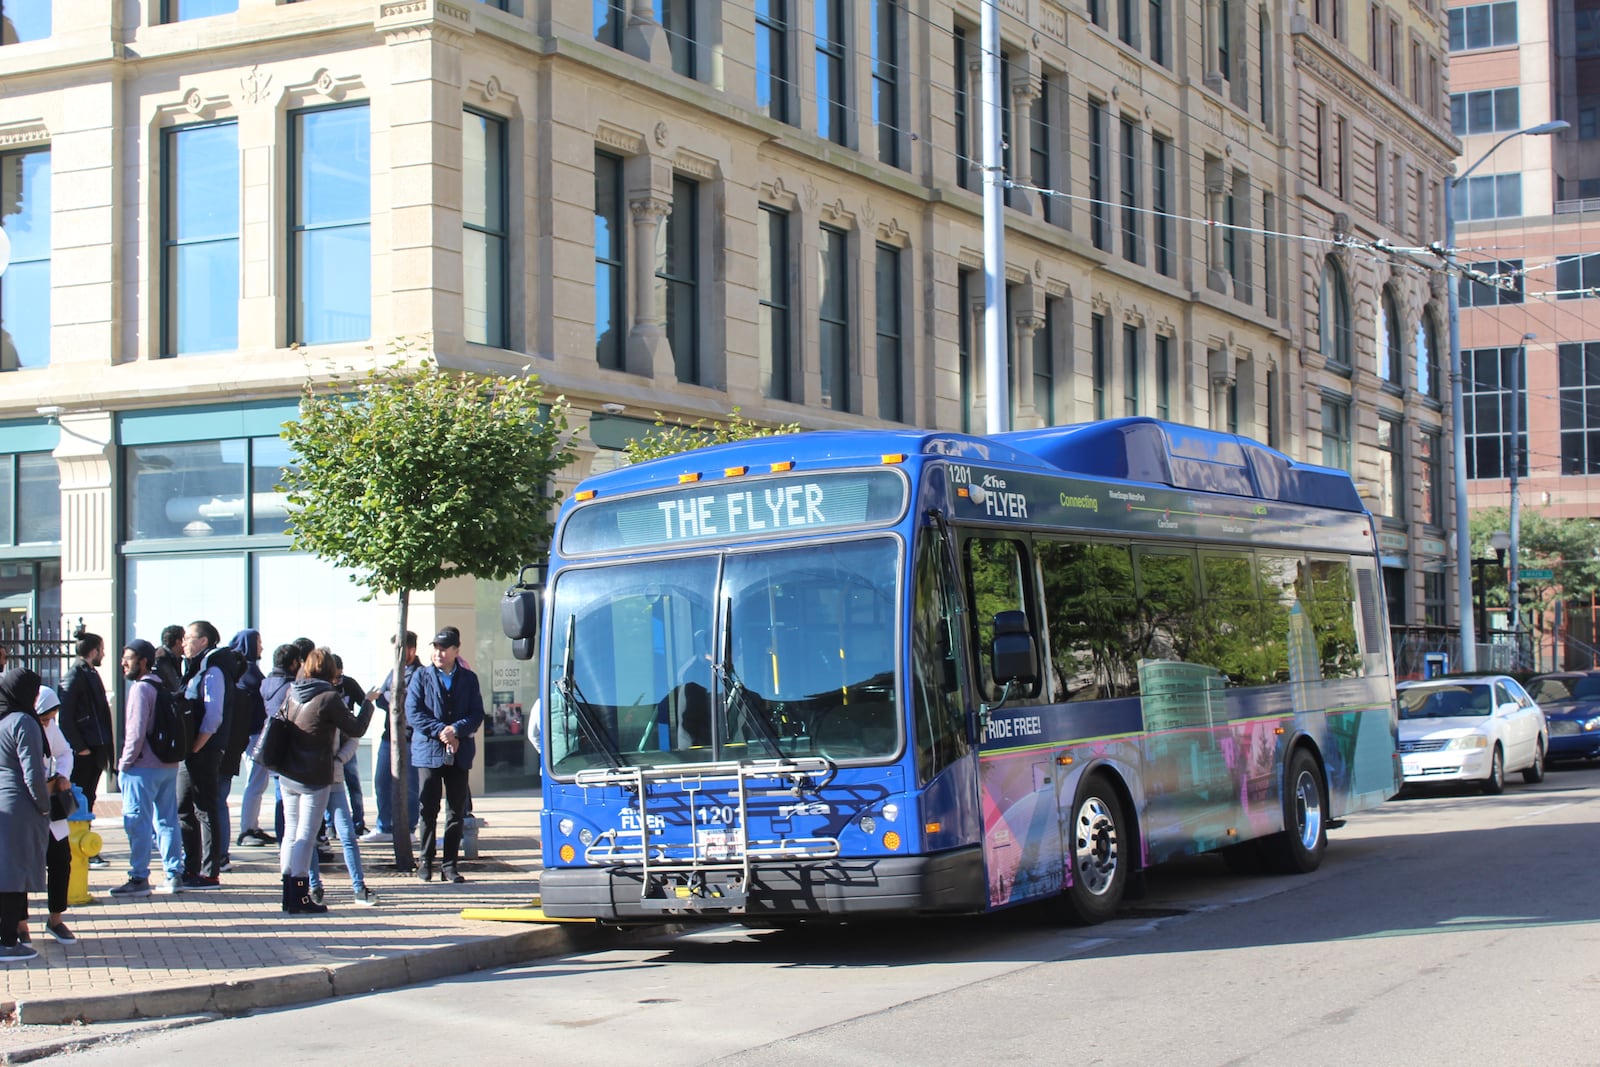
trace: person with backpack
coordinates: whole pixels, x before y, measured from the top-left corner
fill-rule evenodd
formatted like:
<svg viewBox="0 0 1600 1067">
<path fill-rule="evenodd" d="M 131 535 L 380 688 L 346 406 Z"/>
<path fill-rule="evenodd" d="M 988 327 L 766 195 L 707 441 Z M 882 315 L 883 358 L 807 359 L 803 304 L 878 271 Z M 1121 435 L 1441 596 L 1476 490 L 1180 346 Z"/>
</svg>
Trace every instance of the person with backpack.
<svg viewBox="0 0 1600 1067">
<path fill-rule="evenodd" d="M 184 889 L 219 889 L 224 850 L 223 820 L 218 810 L 219 776 L 228 738 L 234 684 L 243 666 L 231 649 L 220 644 L 220 634 L 209 621 L 197 620 L 189 625 L 184 635 L 185 673 L 183 713 L 190 726 L 192 741 L 179 773 L 178 786 L 180 820 L 183 831 L 184 866 L 183 885 Z"/>
<path fill-rule="evenodd" d="M 133 639 L 122 650 L 121 667 L 127 681 L 123 748 L 118 764 L 122 792 L 124 829 L 128 838 L 130 855 L 128 881 L 110 891 L 112 897 L 125 898 L 180 891 L 183 868 L 177 789 L 178 776 L 187 743 L 180 716 L 171 695 L 152 668 L 158 652 L 148 640 Z M 149 863 L 153 836 L 158 837 L 165 874 L 164 884 L 152 890 L 149 880 Z"/>
<path fill-rule="evenodd" d="M 258 630 L 245 628 L 234 635 L 228 646 L 238 662 L 237 674 L 231 674 L 233 700 L 230 709 L 230 728 L 219 771 L 218 813 L 223 855 L 218 873 L 231 869 L 230 843 L 232 842 L 229 803 L 234 780 L 240 773 L 244 753 L 252 750 L 251 743 L 265 724 L 266 714 L 260 693 L 263 676 L 258 665 L 262 649 L 262 643 Z"/>
</svg>

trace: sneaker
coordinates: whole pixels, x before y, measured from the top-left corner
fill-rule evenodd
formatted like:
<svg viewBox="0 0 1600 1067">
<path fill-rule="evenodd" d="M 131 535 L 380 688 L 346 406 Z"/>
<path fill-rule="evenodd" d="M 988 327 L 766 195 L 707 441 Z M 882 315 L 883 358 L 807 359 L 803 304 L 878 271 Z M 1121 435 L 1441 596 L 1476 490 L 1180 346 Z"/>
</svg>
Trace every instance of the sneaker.
<svg viewBox="0 0 1600 1067">
<path fill-rule="evenodd" d="M 230 858 L 223 861 L 219 868 L 219 873 L 230 873 L 233 869 L 233 864 Z"/>
<path fill-rule="evenodd" d="M 104 869 L 110 867 L 110 862 L 102 856 L 96 855 L 88 860 L 88 867 L 95 869 Z"/>
<path fill-rule="evenodd" d="M 309 894 L 311 901 L 315 904 L 323 904 L 325 897 L 324 887 L 320 884 L 309 887 Z"/>
<path fill-rule="evenodd" d="M 385 843 L 393 842 L 393 837 L 391 833 L 384 831 L 374 829 L 366 832 L 359 836 L 359 841 L 364 844 Z"/>
<path fill-rule="evenodd" d="M 278 844 L 278 838 L 271 834 L 266 832 L 259 827 L 248 832 L 252 842 L 256 846 L 269 846 Z"/>
<path fill-rule="evenodd" d="M 186 874 L 182 877 L 182 889 L 189 890 L 220 889 L 220 879 L 215 876 L 194 875 Z"/>
<path fill-rule="evenodd" d="M 46 931 L 58 942 L 64 944 L 73 944 L 78 940 L 69 929 L 64 922 L 46 923 Z"/>
<path fill-rule="evenodd" d="M 8 964 L 28 961 L 38 957 L 38 952 L 31 945 L 20 943 L 13 946 L 0 946 L 0 964 Z"/>
<path fill-rule="evenodd" d="M 175 876 L 168 878 L 160 885 L 149 891 L 162 895 L 175 895 L 181 891 L 182 887 L 181 879 Z"/>
<path fill-rule="evenodd" d="M 130 877 L 125 883 L 110 890 L 110 895 L 114 897 L 132 897 L 145 896 L 151 894 L 151 888 L 147 878 L 134 878 Z"/>
<path fill-rule="evenodd" d="M 359 905 L 371 907 L 378 903 L 378 895 L 368 887 L 364 886 L 354 891 L 354 902 Z"/>
</svg>

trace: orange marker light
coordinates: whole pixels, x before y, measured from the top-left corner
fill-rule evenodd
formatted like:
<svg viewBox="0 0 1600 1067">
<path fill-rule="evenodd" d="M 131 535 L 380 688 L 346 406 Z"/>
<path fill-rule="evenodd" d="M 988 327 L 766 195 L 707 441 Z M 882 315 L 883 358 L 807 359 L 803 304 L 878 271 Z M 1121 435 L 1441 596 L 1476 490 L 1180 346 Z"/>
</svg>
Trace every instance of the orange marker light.
<svg viewBox="0 0 1600 1067">
<path fill-rule="evenodd" d="M 743 466 L 737 466 L 735 467 L 729 467 L 724 469 L 724 477 L 739 477 L 746 473 L 748 468 Z"/>
<path fill-rule="evenodd" d="M 580 502 L 587 501 L 594 498 L 596 494 L 594 490 L 579 490 L 574 495 L 575 501 Z"/>
<path fill-rule="evenodd" d="M 683 473 L 678 476 L 678 483 L 683 484 L 698 482 L 700 479 L 700 473 Z"/>
<path fill-rule="evenodd" d="M 883 837 L 882 841 L 885 848 L 891 851 L 898 851 L 901 844 L 901 839 L 899 834 L 894 831 L 887 831 Z"/>
<path fill-rule="evenodd" d="M 575 850 L 571 844 L 562 844 L 558 854 L 563 863 L 569 863 L 573 861 L 575 857 Z"/>
<path fill-rule="evenodd" d="M 933 821 L 925 824 L 924 829 L 925 833 L 930 834 L 936 834 L 942 831 L 942 822 Z"/>
<path fill-rule="evenodd" d="M 1059 766 L 1071 766 L 1074 762 L 1074 757 L 1068 756 L 1059 756 L 1056 761 Z"/>
<path fill-rule="evenodd" d="M 786 472 L 792 470 L 794 466 L 794 461 L 780 461 L 771 464 L 770 469 L 773 473 L 781 472 Z"/>
<path fill-rule="evenodd" d="M 895 453 L 891 454 L 883 454 L 880 461 L 887 464 L 896 464 L 904 462 L 906 458 L 906 454 L 902 453 Z"/>
</svg>

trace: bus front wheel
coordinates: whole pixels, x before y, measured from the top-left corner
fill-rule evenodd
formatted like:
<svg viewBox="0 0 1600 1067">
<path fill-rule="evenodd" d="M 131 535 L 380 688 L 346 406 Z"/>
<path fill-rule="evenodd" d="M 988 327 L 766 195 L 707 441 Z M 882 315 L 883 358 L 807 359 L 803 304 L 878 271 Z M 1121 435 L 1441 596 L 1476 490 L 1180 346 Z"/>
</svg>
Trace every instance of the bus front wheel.
<svg viewBox="0 0 1600 1067">
<path fill-rule="evenodd" d="M 1101 922 L 1113 916 L 1123 896 L 1134 854 L 1133 841 L 1122 803 L 1109 777 L 1103 774 L 1095 774 L 1088 777 L 1079 787 L 1072 811 L 1069 842 L 1070 852 L 1071 884 L 1063 890 L 1062 902 L 1068 920 L 1086 925 Z"/>
<path fill-rule="evenodd" d="M 1326 847 L 1326 821 L 1325 793 L 1317 761 L 1302 748 L 1291 757 L 1285 777 L 1283 796 L 1285 830 L 1261 841 L 1264 856 L 1272 868 L 1280 873 L 1309 873 L 1319 866 Z"/>
</svg>

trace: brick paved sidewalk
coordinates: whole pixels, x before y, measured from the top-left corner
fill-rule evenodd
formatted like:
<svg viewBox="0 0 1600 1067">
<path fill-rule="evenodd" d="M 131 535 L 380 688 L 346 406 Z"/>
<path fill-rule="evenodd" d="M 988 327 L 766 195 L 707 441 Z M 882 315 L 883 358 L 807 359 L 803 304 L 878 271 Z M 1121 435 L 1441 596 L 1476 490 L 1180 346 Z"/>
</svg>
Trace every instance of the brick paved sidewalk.
<svg viewBox="0 0 1600 1067">
<path fill-rule="evenodd" d="M 100 814 L 96 820 L 111 867 L 89 872 L 95 903 L 70 908 L 65 918 L 79 941 L 62 946 L 45 934 L 43 894 L 30 899 L 30 919 L 38 960 L 0 968 L 0 1014 L 12 1023 L 61 1023 L 232 1011 L 404 984 L 529 957 L 560 928 L 462 920 L 462 907 L 525 907 L 538 888 L 537 795 L 474 798 L 475 813 L 488 824 L 479 829 L 479 859 L 461 862 L 467 884 L 424 883 L 392 870 L 392 845 L 363 847 L 368 884 L 381 898 L 376 908 L 354 905 L 339 846 L 334 845 L 335 862 L 323 869 L 329 912 L 320 916 L 283 915 L 276 847 L 231 849 L 235 870 L 222 876 L 222 889 L 120 900 L 107 892 L 126 878 L 127 847 L 119 816 Z M 10 1025 L 0 1029 L 0 1062 L 26 1033 L 39 1027 Z"/>
</svg>

